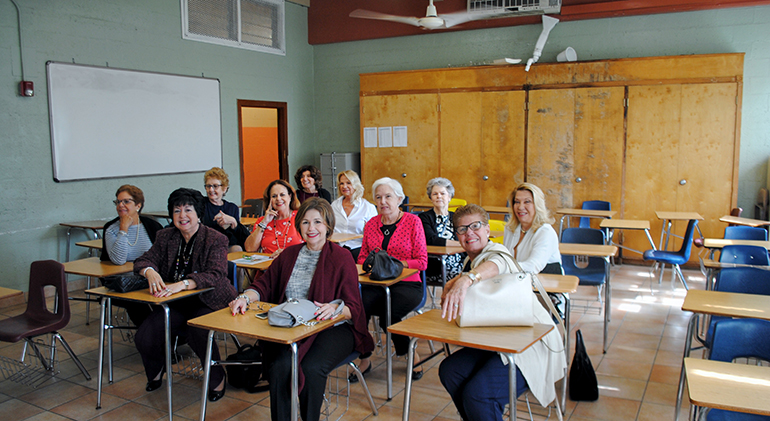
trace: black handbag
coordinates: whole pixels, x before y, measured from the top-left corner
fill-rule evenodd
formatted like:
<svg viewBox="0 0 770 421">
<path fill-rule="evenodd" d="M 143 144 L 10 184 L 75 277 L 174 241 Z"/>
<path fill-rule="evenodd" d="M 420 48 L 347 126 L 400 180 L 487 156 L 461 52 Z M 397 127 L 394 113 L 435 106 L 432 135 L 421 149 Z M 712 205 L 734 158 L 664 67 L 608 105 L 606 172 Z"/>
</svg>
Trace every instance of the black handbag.
<svg viewBox="0 0 770 421">
<path fill-rule="evenodd" d="M 244 389 L 249 393 L 256 393 L 269 390 L 269 385 L 263 374 L 261 350 L 256 342 L 254 345 L 243 345 L 239 347 L 237 352 L 228 356 L 225 361 L 232 362 L 248 363 L 250 364 L 225 365 L 228 382 L 232 387 Z"/>
<path fill-rule="evenodd" d="M 370 279 L 375 280 L 384 280 L 393 279 L 401 275 L 403 268 L 402 262 L 388 255 L 386 251 L 380 249 L 376 249 L 371 251 L 363 263 L 362 267 L 365 272 L 370 273 Z"/>
<path fill-rule="evenodd" d="M 570 370 L 569 379 L 569 396 L 572 401 L 596 401 L 599 397 L 597 377 L 589 357 L 586 351 L 581 331 L 577 329 L 575 352 Z"/>
<path fill-rule="evenodd" d="M 148 289 L 149 285 L 147 279 L 141 275 L 125 274 L 118 275 L 111 275 L 99 278 L 103 286 L 120 293 L 129 292 L 142 289 Z"/>
</svg>

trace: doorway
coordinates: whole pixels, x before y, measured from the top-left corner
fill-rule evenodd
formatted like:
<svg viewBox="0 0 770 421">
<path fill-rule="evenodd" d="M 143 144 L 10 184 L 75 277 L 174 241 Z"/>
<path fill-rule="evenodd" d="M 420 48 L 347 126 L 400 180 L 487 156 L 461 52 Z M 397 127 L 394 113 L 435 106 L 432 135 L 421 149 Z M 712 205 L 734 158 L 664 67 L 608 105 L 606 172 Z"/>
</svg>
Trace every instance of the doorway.
<svg viewBox="0 0 770 421">
<path fill-rule="evenodd" d="M 271 181 L 278 179 L 288 180 L 287 106 L 285 102 L 274 102 L 243 100 L 238 100 L 239 135 L 240 151 L 241 197 L 243 202 L 247 199 L 262 198 L 264 190 Z"/>
</svg>

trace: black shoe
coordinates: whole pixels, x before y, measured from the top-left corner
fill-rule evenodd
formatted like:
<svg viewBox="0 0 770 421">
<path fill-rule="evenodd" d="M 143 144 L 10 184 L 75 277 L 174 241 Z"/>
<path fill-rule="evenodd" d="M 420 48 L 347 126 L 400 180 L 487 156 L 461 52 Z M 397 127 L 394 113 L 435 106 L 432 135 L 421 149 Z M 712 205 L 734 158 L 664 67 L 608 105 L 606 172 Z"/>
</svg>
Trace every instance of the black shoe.
<svg viewBox="0 0 770 421">
<path fill-rule="evenodd" d="M 211 402 L 215 402 L 221 399 L 225 394 L 226 386 L 226 382 L 224 382 L 223 387 L 221 391 L 209 390 L 208 393 L 208 400 Z"/>
<path fill-rule="evenodd" d="M 356 383 L 359 381 L 357 376 L 356 373 L 351 373 L 349 376 L 348 381 L 351 383 Z M 372 364 L 370 361 L 369 367 L 365 370 L 362 372 L 362 376 L 366 376 L 371 370 L 372 368 Z"/>
<path fill-rule="evenodd" d="M 424 373 L 424 370 L 421 369 L 420 371 L 415 371 L 413 370 L 411 375 L 412 379 L 412 381 L 416 381 L 422 378 Z"/>
<path fill-rule="evenodd" d="M 151 380 L 147 382 L 145 391 L 150 392 L 154 391 L 158 389 L 162 386 L 163 374 L 165 372 L 165 368 L 161 371 L 160 378 L 157 380 Z"/>
</svg>

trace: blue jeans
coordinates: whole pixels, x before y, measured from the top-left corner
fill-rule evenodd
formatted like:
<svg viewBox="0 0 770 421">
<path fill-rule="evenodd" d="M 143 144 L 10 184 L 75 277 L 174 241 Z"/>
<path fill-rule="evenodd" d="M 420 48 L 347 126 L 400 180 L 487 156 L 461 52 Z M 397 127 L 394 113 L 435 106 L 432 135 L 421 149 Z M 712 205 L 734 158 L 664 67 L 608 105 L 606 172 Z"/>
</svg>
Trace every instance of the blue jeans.
<svg viewBox="0 0 770 421">
<path fill-rule="evenodd" d="M 463 420 L 470 421 L 481 421 L 502 420 L 504 408 L 509 400 L 509 374 L 507 365 L 503 364 L 500 356 L 495 352 L 481 350 L 470 348 L 462 348 L 448 357 L 440 364 L 439 375 L 441 382 L 450 395 Z M 517 381 L 517 396 L 526 391 L 528 387 L 518 367 L 516 371 Z"/>
</svg>

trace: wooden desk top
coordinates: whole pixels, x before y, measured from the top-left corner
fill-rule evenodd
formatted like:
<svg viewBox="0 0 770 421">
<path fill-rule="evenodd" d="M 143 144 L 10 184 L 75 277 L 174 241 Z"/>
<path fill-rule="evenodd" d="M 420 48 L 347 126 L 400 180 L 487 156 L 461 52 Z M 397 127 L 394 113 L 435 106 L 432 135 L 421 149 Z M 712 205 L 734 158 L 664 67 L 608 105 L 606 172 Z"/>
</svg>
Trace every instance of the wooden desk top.
<svg viewBox="0 0 770 421">
<path fill-rule="evenodd" d="M 559 243 L 559 248 L 560 254 L 569 255 L 582 255 L 594 257 L 607 257 L 616 256 L 618 248 L 616 246 L 606 245 L 585 244 L 571 243 Z"/>
<path fill-rule="evenodd" d="M 727 263 L 721 262 L 711 259 L 703 259 L 703 263 L 706 268 L 711 269 L 715 269 L 736 268 L 743 267 L 754 268 L 764 270 L 770 270 L 770 266 L 764 265 L 739 264 L 735 263 Z"/>
<path fill-rule="evenodd" d="M 382 287 L 386 286 L 390 286 L 397 283 L 413 274 L 418 272 L 418 269 L 404 268 L 401 275 L 394 279 L 388 280 L 373 280 L 369 278 L 369 275 L 364 273 L 362 265 L 356 265 L 359 275 L 358 279 L 360 284 L 365 285 L 378 286 Z"/>
<path fill-rule="evenodd" d="M 439 246 L 433 246 L 429 245 L 427 248 L 427 253 L 430 255 L 451 255 L 466 252 L 461 246 L 449 246 L 445 247 Z"/>
<path fill-rule="evenodd" d="M 730 224 L 748 226 L 753 227 L 757 227 L 766 226 L 770 225 L 770 221 L 759 220 L 755 219 L 746 218 L 729 215 L 726 215 L 719 218 L 720 221 Z"/>
<path fill-rule="evenodd" d="M 338 243 L 344 242 L 357 239 L 363 238 L 363 234 L 358 234 L 342 233 L 334 232 L 331 237 L 330 241 Z"/>
<path fill-rule="evenodd" d="M 98 288 L 89 289 L 84 292 L 87 294 L 91 294 L 99 296 L 104 296 L 114 298 L 118 298 L 130 301 L 146 303 L 157 305 L 178 300 L 184 298 L 200 294 L 208 291 L 213 288 L 209 288 L 183 291 L 172 295 L 164 297 L 155 297 L 149 292 L 149 288 L 145 289 L 122 293 L 111 290 L 105 287 L 96 287 Z"/>
<path fill-rule="evenodd" d="M 509 208 L 505 206 L 481 205 L 488 213 L 502 213 L 506 214 L 509 213 Z M 431 209 L 434 207 L 432 203 L 418 202 L 413 203 L 405 204 L 411 208 L 426 209 L 426 210 Z"/>
<path fill-rule="evenodd" d="M 409 318 L 393 325 L 388 328 L 391 333 L 431 340 L 437 340 L 445 343 L 504 353 L 521 353 L 539 340 L 554 328 L 554 326 L 542 324 L 536 324 L 532 327 L 485 327 L 459 328 L 454 321 L 448 322 L 441 318 L 441 309 L 435 309 Z"/>
<path fill-rule="evenodd" d="M 103 229 L 104 225 L 110 220 L 92 220 L 88 221 L 84 221 L 72 222 L 60 223 L 61 226 L 72 228 L 80 228 L 85 229 L 98 230 Z"/>
<path fill-rule="evenodd" d="M 754 240 L 726 239 L 704 238 L 703 245 L 707 248 L 722 248 L 728 245 L 745 245 L 763 247 L 770 250 L 770 241 Z"/>
<path fill-rule="evenodd" d="M 23 295 L 23 291 L 2 287 L 0 287 L 0 300 L 20 295 Z"/>
<path fill-rule="evenodd" d="M 103 240 L 101 239 L 96 239 L 92 240 L 82 241 L 75 243 L 78 246 L 94 249 L 100 249 L 102 248 Z"/>
<path fill-rule="evenodd" d="M 267 303 L 258 302 L 250 304 L 250 309 L 246 313 L 233 316 L 228 307 L 188 321 L 188 325 L 208 330 L 246 336 L 255 339 L 284 344 L 291 344 L 305 338 L 334 325 L 341 317 L 340 315 L 333 319 L 322 321 L 311 327 L 302 325 L 291 328 L 269 326 L 267 319 L 259 319 L 254 316 L 259 312 L 265 311 L 275 305 Z"/>
<path fill-rule="evenodd" d="M 695 358 L 684 358 L 684 366 L 688 387 L 689 399 L 695 405 L 732 411 L 770 416 L 770 367 L 706 360 Z"/>
<path fill-rule="evenodd" d="M 118 266 L 108 261 L 105 262 L 101 261 L 99 257 L 91 257 L 63 263 L 65 271 L 65 273 L 72 274 L 95 277 L 100 277 L 124 273 L 133 272 L 133 262 L 128 262 L 123 265 Z"/>
<path fill-rule="evenodd" d="M 655 212 L 657 218 L 661 220 L 690 220 L 694 219 L 699 220 L 704 220 L 703 216 L 696 212 L 677 212 L 659 211 Z"/>
<path fill-rule="evenodd" d="M 258 253 L 246 252 L 240 251 L 242 252 L 232 252 L 228 253 L 228 261 L 232 261 L 236 263 L 236 267 L 250 268 L 264 270 L 268 268 L 271 264 L 273 260 L 270 260 L 245 263 L 247 262 L 235 262 L 235 261 L 243 258 L 246 256 L 251 256 L 255 255 L 264 256 L 270 256 L 270 254 L 264 253 Z"/>
<path fill-rule="evenodd" d="M 164 218 L 169 220 L 172 219 L 168 212 L 168 211 L 163 210 L 165 211 L 148 211 L 142 212 L 142 215 L 147 216 L 158 218 Z"/>
<path fill-rule="evenodd" d="M 600 228 L 619 229 L 644 230 L 650 230 L 650 222 L 646 220 L 639 220 L 617 219 L 603 219 L 600 223 Z"/>
<path fill-rule="evenodd" d="M 579 282 L 579 278 L 575 276 L 567 275 L 543 274 L 542 273 L 537 275 L 541 282 L 546 292 L 553 293 L 576 293 Z"/>
<path fill-rule="evenodd" d="M 250 226 L 256 224 L 256 223 L 259 218 L 253 217 L 240 217 L 240 223 L 245 226 Z"/>
<path fill-rule="evenodd" d="M 694 289 L 688 291 L 682 306 L 682 310 L 696 313 L 700 313 L 730 317 L 747 318 L 753 318 L 766 320 L 770 320 L 770 296 L 750 294 L 729 293 L 725 292 L 698 290 Z"/>
<path fill-rule="evenodd" d="M 592 210 L 572 208 L 564 208 L 556 210 L 556 213 L 566 216 L 595 217 L 610 218 L 617 214 L 617 211 L 610 211 Z"/>
</svg>

